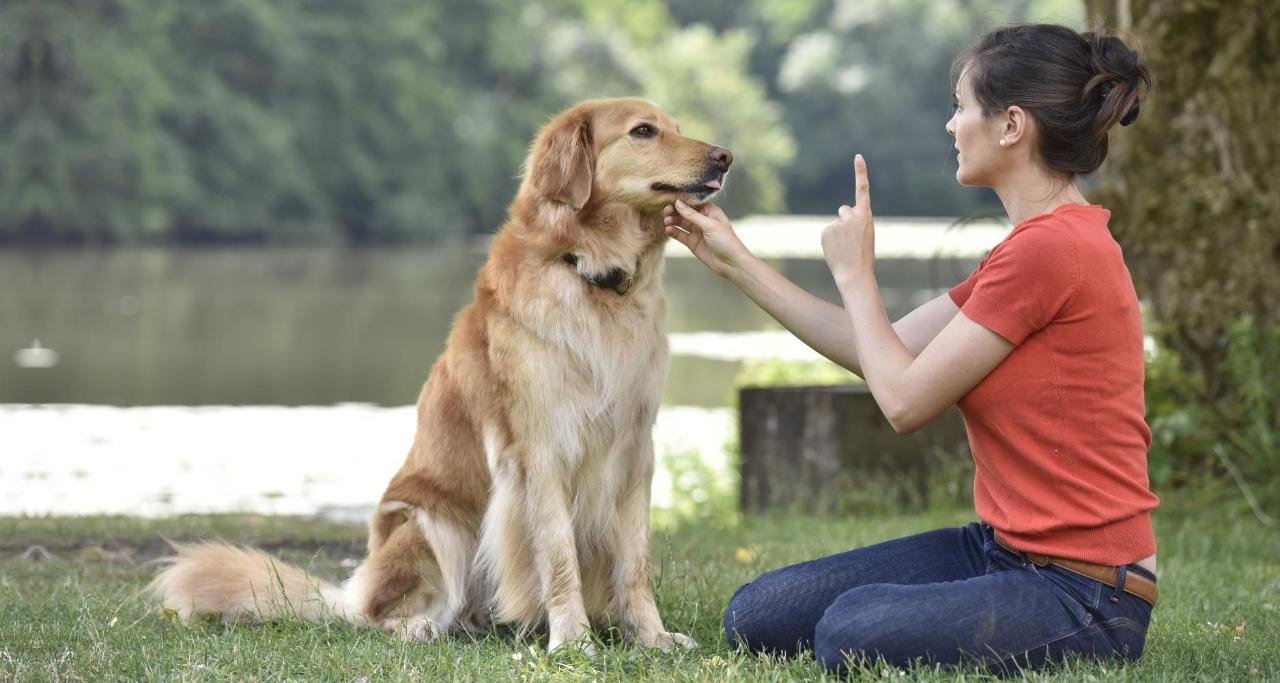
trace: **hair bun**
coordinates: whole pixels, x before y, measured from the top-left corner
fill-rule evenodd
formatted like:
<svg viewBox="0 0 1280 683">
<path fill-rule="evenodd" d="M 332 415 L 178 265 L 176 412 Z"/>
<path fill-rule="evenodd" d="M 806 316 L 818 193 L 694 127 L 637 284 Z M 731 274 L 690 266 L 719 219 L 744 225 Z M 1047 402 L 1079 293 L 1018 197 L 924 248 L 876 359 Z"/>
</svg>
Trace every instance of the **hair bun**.
<svg viewBox="0 0 1280 683">
<path fill-rule="evenodd" d="M 1093 75 L 1082 89 L 1082 101 L 1087 102 L 1096 97 L 1098 111 L 1094 120 L 1093 131 L 1095 138 L 1101 138 L 1115 124 L 1130 126 L 1138 117 L 1142 101 L 1151 88 L 1152 80 L 1142 55 L 1125 44 L 1120 38 L 1093 33 L 1085 33 L 1081 35 L 1089 44 L 1089 68 Z"/>
<path fill-rule="evenodd" d="M 1119 125 L 1124 126 L 1128 126 L 1136 121 L 1139 115 L 1141 106 L 1140 104 L 1135 104 L 1123 118 L 1119 121 Z"/>
</svg>

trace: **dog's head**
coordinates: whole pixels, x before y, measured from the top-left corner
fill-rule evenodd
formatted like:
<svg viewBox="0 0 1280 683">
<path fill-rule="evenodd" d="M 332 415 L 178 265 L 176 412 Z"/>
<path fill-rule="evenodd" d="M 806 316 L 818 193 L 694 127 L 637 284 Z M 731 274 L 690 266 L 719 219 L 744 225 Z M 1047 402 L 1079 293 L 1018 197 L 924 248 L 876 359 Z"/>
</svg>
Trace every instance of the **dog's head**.
<svg viewBox="0 0 1280 683">
<path fill-rule="evenodd" d="M 643 213 L 655 212 L 678 198 L 692 205 L 703 203 L 722 189 L 733 157 L 730 150 L 681 135 L 677 122 L 654 104 L 639 98 L 586 101 L 558 115 L 539 132 L 527 161 L 524 192 L 531 192 L 543 199 L 565 205 L 577 211 L 588 205 L 623 204 Z"/>
</svg>

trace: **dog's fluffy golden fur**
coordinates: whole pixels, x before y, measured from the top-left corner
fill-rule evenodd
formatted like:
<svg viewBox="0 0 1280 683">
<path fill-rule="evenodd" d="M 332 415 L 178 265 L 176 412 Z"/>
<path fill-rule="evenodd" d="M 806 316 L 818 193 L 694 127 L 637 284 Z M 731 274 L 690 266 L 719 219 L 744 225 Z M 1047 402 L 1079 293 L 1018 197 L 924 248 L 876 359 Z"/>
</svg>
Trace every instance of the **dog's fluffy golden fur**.
<svg viewBox="0 0 1280 683">
<path fill-rule="evenodd" d="M 624 99 L 585 102 L 558 115 L 538 134 L 528 158 L 523 182 L 475 284 L 475 300 L 457 316 L 446 349 L 433 368 L 419 398 L 416 436 L 404 465 L 390 482 L 369 526 L 368 556 L 343 587 L 329 585 L 258 551 L 217 544 L 181 545 L 152 585 L 164 604 L 188 620 L 214 614 L 224 619 L 322 618 L 326 613 L 422 640 L 457 630 L 483 630 L 492 620 L 528 627 L 546 623 L 551 648 L 586 637 L 590 619 L 614 623 L 638 642 L 651 646 L 693 645 L 687 637 L 666 631 L 655 606 L 649 576 L 649 497 L 653 466 L 651 433 L 667 365 L 661 273 L 664 241 L 661 208 L 674 199 L 699 204 L 717 191 L 732 159 L 727 150 L 681 136 L 676 122 L 649 101 Z"/>
</svg>

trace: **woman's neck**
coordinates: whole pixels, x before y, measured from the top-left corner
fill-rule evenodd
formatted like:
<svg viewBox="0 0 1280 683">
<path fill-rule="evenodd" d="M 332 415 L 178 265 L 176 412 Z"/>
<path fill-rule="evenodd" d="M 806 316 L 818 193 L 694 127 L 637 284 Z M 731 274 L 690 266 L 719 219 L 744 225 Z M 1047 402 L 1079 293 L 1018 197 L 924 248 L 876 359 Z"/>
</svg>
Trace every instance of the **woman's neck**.
<svg viewBox="0 0 1280 683">
<path fill-rule="evenodd" d="M 1029 218 L 1050 212 L 1065 204 L 1089 204 L 1073 180 L 1049 175 L 1037 168 L 1033 168 L 1020 173 L 1012 174 L 1009 180 L 993 188 L 1000 199 L 1013 225 L 1018 225 Z"/>
</svg>

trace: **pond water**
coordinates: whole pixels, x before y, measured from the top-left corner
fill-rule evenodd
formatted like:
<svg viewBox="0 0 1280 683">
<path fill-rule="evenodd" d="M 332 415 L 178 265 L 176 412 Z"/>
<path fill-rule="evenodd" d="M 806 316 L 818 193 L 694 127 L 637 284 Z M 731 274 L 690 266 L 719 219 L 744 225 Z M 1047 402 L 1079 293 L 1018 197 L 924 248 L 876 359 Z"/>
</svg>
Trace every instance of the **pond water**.
<svg viewBox="0 0 1280 683">
<path fill-rule="evenodd" d="M 0 403 L 65 403 L 121 405 L 327 405 L 349 401 L 393 407 L 413 403 L 431 365 L 443 348 L 454 314 L 471 300 L 475 274 L 485 257 L 483 244 L 467 247 L 372 249 L 310 248 L 247 248 L 0 251 Z M 724 406 L 741 362 L 751 358 L 816 358 L 740 293 L 674 245 L 666 264 L 667 320 L 673 351 L 664 405 Z M 897 252 L 881 256 L 878 268 L 886 307 L 895 318 L 961 279 L 999 235 L 971 230 L 969 253 L 934 258 L 920 251 L 921 244 L 935 245 L 939 221 L 886 231 Z M 805 288 L 833 302 L 840 299 L 816 245 L 813 219 L 784 226 L 743 226 L 759 251 L 788 254 L 771 260 L 774 266 Z M 35 343 L 57 355 L 52 367 L 30 367 L 52 359 L 51 352 L 32 353 Z"/>
<path fill-rule="evenodd" d="M 475 274 L 485 258 L 485 244 L 429 248 L 241 248 L 0 251 L 0 514 L 166 514 L 225 511 L 318 514 L 361 520 L 406 452 L 413 431 L 412 405 L 430 367 L 441 352 L 454 314 L 470 301 Z M 818 358 L 726 282 L 717 279 L 673 242 L 666 263 L 667 321 L 672 357 L 655 436 L 658 460 L 653 503 L 661 509 L 693 484 L 672 478 L 671 458 L 696 457 L 714 477 L 730 477 L 724 444 L 732 435 L 731 392 L 744 361 Z M 949 222 L 878 219 L 878 272 L 888 313 L 896 318 L 962 278 L 1007 229 L 994 224 L 953 232 Z M 737 226 L 747 244 L 802 287 L 830 301 L 840 300 L 820 253 L 819 236 L 825 218 L 777 217 L 743 221 Z"/>
</svg>

